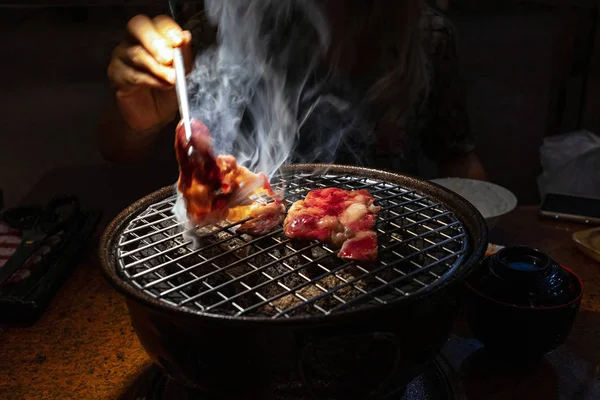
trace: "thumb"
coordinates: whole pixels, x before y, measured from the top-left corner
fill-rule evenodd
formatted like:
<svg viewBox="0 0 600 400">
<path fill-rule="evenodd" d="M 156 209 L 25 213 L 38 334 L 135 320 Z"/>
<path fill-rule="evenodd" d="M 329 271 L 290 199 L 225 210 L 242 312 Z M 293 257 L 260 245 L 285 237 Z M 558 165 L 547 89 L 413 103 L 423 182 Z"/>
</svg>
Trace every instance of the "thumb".
<svg viewBox="0 0 600 400">
<path fill-rule="evenodd" d="M 186 72 L 188 74 L 193 70 L 194 58 L 192 48 L 192 34 L 188 31 L 183 31 L 182 34 L 183 37 L 182 50 Z"/>
</svg>

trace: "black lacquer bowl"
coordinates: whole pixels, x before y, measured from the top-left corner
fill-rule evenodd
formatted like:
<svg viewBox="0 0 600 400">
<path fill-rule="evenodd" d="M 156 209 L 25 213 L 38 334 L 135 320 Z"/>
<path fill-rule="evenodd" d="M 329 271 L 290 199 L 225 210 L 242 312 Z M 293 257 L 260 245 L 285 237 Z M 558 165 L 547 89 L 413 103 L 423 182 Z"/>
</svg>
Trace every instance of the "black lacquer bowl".
<svg viewBox="0 0 600 400">
<path fill-rule="evenodd" d="M 476 337 L 491 351 L 506 358 L 518 360 L 536 360 L 563 344 L 570 333 L 580 306 L 583 294 L 583 283 L 574 272 L 562 266 L 545 254 L 532 248 L 523 246 L 506 247 L 497 253 L 486 258 L 467 280 L 468 293 L 467 314 L 470 327 Z"/>
</svg>

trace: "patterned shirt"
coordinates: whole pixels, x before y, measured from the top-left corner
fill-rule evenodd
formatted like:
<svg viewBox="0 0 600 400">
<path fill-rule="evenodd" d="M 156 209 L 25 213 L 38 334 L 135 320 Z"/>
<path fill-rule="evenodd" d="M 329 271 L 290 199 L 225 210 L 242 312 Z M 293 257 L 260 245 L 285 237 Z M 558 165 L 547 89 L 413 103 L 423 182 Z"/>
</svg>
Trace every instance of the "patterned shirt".
<svg viewBox="0 0 600 400">
<path fill-rule="evenodd" d="M 429 63 L 429 92 L 423 94 L 424 102 L 414 106 L 406 118 L 404 131 L 377 144 L 368 121 L 357 125 L 354 110 L 338 115 L 339 120 L 329 121 L 324 127 L 318 115 L 310 119 L 300 131 L 300 142 L 297 146 L 297 156 L 292 157 L 292 162 L 305 161 L 359 164 L 369 167 L 413 174 L 428 178 L 436 176 L 438 163 L 444 159 L 463 156 L 474 150 L 474 137 L 471 131 L 465 107 L 458 69 L 458 41 L 456 29 L 446 16 L 428 5 L 423 12 L 421 22 L 422 46 Z M 196 54 L 216 42 L 216 29 L 208 24 L 202 12 L 194 14 L 185 27 L 192 32 L 193 41 L 192 46 Z M 353 81 L 351 85 L 340 85 L 322 88 L 322 94 L 327 91 L 345 99 L 361 99 L 360 85 Z M 343 125 L 352 125 L 355 131 L 344 131 L 334 155 L 320 151 L 328 145 L 323 140 L 336 142 L 336 138 L 326 133 L 316 131 Z M 329 116 L 336 113 L 326 108 L 321 111 Z M 313 158 L 308 153 L 315 151 L 315 143 L 320 143 Z M 311 104 L 311 98 L 306 98 L 307 106 Z"/>
</svg>

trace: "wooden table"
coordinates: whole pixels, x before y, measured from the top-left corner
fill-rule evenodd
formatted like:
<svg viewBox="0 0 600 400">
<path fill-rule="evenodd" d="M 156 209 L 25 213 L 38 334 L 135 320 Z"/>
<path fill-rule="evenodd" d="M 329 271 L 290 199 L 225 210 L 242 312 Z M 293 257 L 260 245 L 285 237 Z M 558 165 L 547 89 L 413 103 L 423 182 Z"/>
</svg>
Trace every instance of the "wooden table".
<svg viewBox="0 0 600 400">
<path fill-rule="evenodd" d="M 0 398 L 5 400 L 78 399 L 111 400 L 118 399 L 131 383 L 147 369 L 150 363 L 131 326 L 124 301 L 102 278 L 93 247 L 90 251 L 89 256 L 69 279 L 44 316 L 35 326 L 28 328 L 0 328 Z M 541 221 L 536 217 L 536 207 L 522 207 L 503 219 L 491 234 L 492 242 L 503 245 L 522 244 L 531 245 L 547 252 L 558 261 L 568 266 L 580 275 L 587 288 L 578 319 L 567 344 L 545 358 L 547 360 L 535 368 L 503 370 L 481 356 L 479 343 L 470 337 L 466 328 L 460 321 L 445 350 L 447 356 L 459 371 L 470 399 L 480 400 L 535 399 L 600 399 L 600 264 L 588 259 L 575 248 L 571 240 L 571 234 L 583 226 L 551 221 Z"/>
</svg>

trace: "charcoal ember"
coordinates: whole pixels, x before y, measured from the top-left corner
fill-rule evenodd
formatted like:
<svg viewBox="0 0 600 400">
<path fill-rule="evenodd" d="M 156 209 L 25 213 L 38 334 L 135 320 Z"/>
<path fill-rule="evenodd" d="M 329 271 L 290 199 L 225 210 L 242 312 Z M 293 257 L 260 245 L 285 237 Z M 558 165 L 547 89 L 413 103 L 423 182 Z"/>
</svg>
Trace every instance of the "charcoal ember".
<svg viewBox="0 0 600 400">
<path fill-rule="evenodd" d="M 284 311 L 292 308 L 303 303 L 303 301 L 299 298 L 293 295 L 287 295 L 285 296 L 273 301 L 272 304 L 280 310 Z M 265 310 L 266 313 L 268 313 L 268 310 Z"/>
<path fill-rule="evenodd" d="M 165 241 L 166 233 L 150 236 L 150 243 L 161 243 L 140 252 L 142 257 L 155 257 L 155 264 L 165 266 L 156 271 L 161 276 L 176 275 L 167 282 L 159 284 L 154 288 L 159 291 L 168 290 L 174 286 L 183 286 L 181 293 L 174 291 L 170 296 L 171 301 L 178 302 L 185 298 L 206 293 L 198 298 L 196 304 L 204 308 L 223 303 L 214 310 L 231 314 L 237 310 L 231 305 L 247 308 L 314 280 L 340 265 L 340 261 L 331 250 L 318 246 L 308 246 L 304 243 L 279 242 L 273 238 L 267 238 L 257 241 L 252 238 L 233 233 L 225 226 L 206 226 L 193 231 L 193 245 L 186 244 L 181 234 L 172 240 Z M 262 312 L 267 315 L 275 315 L 279 311 L 301 306 L 304 301 L 312 299 L 338 287 L 355 276 L 346 269 L 336 273 L 341 279 L 334 276 L 327 276 L 303 288 L 279 298 L 264 306 Z M 338 305 L 361 292 L 352 286 L 365 286 L 361 280 L 353 285 L 340 288 L 335 293 L 308 305 L 300 307 L 294 314 L 303 312 L 320 313 Z M 270 281 L 257 292 L 250 289 Z M 224 302 L 224 298 L 235 297 L 234 301 Z M 315 264 L 311 260 L 320 261 Z"/>
<path fill-rule="evenodd" d="M 321 260 L 319 262 L 327 261 L 332 264 L 335 262 L 335 263 L 339 263 L 340 261 L 335 258 L 334 253 L 326 248 L 318 246 L 317 247 L 313 247 L 310 251 L 312 259 L 316 260 L 317 259 Z"/>
<path fill-rule="evenodd" d="M 332 275 L 327 276 L 314 283 L 292 292 L 271 302 L 273 306 L 283 311 L 300 306 L 293 314 L 309 313 L 313 314 L 326 312 L 346 301 L 348 301 L 363 293 L 356 288 L 365 288 L 365 283 L 360 281 L 353 284 L 341 287 L 344 283 L 350 279 L 351 275 L 346 274 L 338 275 L 339 277 Z M 333 294 L 329 294 L 318 300 L 305 305 L 301 306 L 304 302 L 313 300 L 332 290 L 336 290 Z M 274 315 L 275 311 L 269 307 L 265 307 L 263 311 L 270 315 Z M 300 283 L 307 281 L 297 276 L 293 276 L 290 278 Z M 283 292 L 275 293 L 278 291 L 272 288 L 272 292 L 267 294 L 274 297 Z M 340 279 L 341 277 L 345 280 Z"/>
<path fill-rule="evenodd" d="M 238 238 L 233 238 L 224 243 L 222 247 L 230 251 L 239 259 L 249 258 L 258 251 L 255 248 L 243 240 Z"/>
<path fill-rule="evenodd" d="M 294 254 L 294 250 L 287 248 L 284 243 L 272 248 L 280 242 L 272 240 L 261 240 L 263 247 L 259 246 L 257 241 L 248 243 L 252 238 L 233 233 L 225 226 L 207 226 L 194 232 L 194 246 L 186 246 L 181 248 L 182 255 L 188 254 L 192 257 L 186 257 L 182 259 L 183 267 L 188 269 L 195 279 L 195 283 L 186 286 L 185 293 L 191 296 L 204 292 L 218 286 L 224 286 L 217 291 L 211 291 L 210 295 L 202 296 L 200 301 L 204 307 L 223 302 L 223 295 L 227 297 L 238 296 L 233 300 L 218 307 L 220 311 L 227 312 L 233 302 L 241 308 L 247 308 L 259 302 L 263 302 L 265 298 L 251 289 L 263 283 L 287 273 L 298 265 L 297 257 L 293 256 L 286 260 L 285 266 L 274 261 Z M 284 285 L 295 286 L 303 282 L 293 277 L 288 277 L 283 281 Z M 183 284 L 191 278 L 183 275 L 179 275 Z M 167 248 L 177 246 L 177 243 L 165 243 Z M 268 253 L 260 250 L 269 247 Z"/>
<path fill-rule="evenodd" d="M 345 274 L 339 272 L 338 276 L 330 275 L 318 281 L 318 285 L 322 288 L 328 291 L 334 291 L 332 295 L 328 296 L 317 302 L 318 305 L 325 309 L 329 310 L 350 300 L 362 293 L 362 292 L 355 288 L 360 287 L 361 282 L 349 285 L 345 284 L 351 279 L 351 276 L 344 276 Z"/>
<path fill-rule="evenodd" d="M 255 237 L 245 234 L 241 236 L 248 241 L 253 241 L 256 247 L 261 248 L 267 248 L 272 246 L 277 243 L 281 243 L 281 231 L 275 231 L 268 235 L 261 237 Z"/>
</svg>

